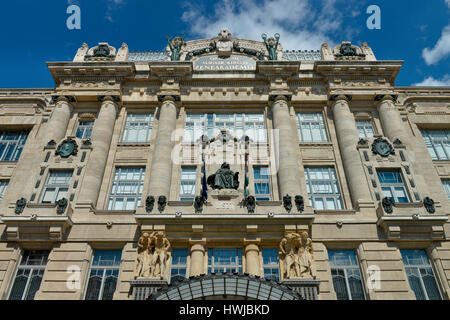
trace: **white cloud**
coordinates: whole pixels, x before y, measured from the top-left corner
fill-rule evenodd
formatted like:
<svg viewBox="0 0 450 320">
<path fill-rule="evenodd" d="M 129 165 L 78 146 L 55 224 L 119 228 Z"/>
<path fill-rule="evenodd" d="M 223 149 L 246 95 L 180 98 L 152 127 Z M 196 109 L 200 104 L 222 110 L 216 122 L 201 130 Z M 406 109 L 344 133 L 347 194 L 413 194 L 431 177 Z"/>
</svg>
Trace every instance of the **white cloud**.
<svg viewBox="0 0 450 320">
<path fill-rule="evenodd" d="M 113 17 L 113 11 L 114 11 L 121 6 L 125 4 L 126 0 L 106 0 L 107 4 L 107 8 L 105 12 L 105 19 L 112 23 L 115 21 Z"/>
<path fill-rule="evenodd" d="M 425 80 L 420 83 L 413 84 L 413 86 L 426 86 L 424 87 L 431 86 L 450 86 L 450 74 L 446 74 L 442 79 L 435 79 L 435 78 L 431 76 L 426 78 Z"/>
<path fill-rule="evenodd" d="M 423 57 L 427 65 L 433 65 L 450 55 L 450 24 L 444 28 L 444 29 L 440 38 L 436 44 L 433 49 L 425 48 L 423 51 Z"/>
<path fill-rule="evenodd" d="M 261 40 L 261 34 L 266 33 L 270 36 L 276 33 L 281 33 L 281 42 L 284 50 L 301 49 L 319 49 L 323 43 L 327 42 L 331 45 L 336 44 L 332 38 L 333 32 L 339 31 L 342 36 L 344 12 L 336 9 L 336 3 L 341 0 L 324 0 L 318 5 L 317 0 L 237 0 L 225 0 L 216 4 L 212 13 L 208 14 L 203 8 L 191 3 L 186 3 L 186 10 L 181 18 L 190 25 L 190 33 L 195 36 L 206 37 L 215 37 L 222 27 L 227 27 L 235 37 Z M 347 37 L 351 36 L 350 29 L 345 29 L 344 33 Z M 352 39 L 337 39 L 340 41 Z"/>
<path fill-rule="evenodd" d="M 445 0 L 446 3 L 449 8 L 450 8 L 450 0 Z"/>
</svg>

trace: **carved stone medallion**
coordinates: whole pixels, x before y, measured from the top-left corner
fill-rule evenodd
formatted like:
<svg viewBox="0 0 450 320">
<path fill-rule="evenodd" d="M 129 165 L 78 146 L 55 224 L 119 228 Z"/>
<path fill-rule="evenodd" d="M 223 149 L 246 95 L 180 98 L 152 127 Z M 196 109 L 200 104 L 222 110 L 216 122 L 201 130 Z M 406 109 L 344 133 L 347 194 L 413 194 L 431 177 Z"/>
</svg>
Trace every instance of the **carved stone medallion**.
<svg viewBox="0 0 450 320">
<path fill-rule="evenodd" d="M 378 154 L 382 157 L 387 157 L 390 155 L 394 155 L 395 153 L 394 149 L 393 148 L 389 142 L 384 139 L 380 138 L 379 138 L 374 141 L 374 142 L 372 146 L 372 150 L 374 154 Z"/>
<path fill-rule="evenodd" d="M 70 138 L 65 140 L 58 146 L 58 147 L 55 153 L 55 154 L 60 156 L 63 158 L 67 158 L 72 155 L 77 155 L 78 151 L 78 146 L 75 140 L 74 140 Z"/>
</svg>

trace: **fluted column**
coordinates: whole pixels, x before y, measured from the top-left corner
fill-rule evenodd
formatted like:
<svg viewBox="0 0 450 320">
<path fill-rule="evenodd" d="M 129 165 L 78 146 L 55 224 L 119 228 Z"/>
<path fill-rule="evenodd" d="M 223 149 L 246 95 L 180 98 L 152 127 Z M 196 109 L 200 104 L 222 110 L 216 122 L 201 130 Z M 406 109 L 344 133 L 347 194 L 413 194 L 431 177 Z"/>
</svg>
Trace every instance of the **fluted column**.
<svg viewBox="0 0 450 320">
<path fill-rule="evenodd" d="M 204 266 L 205 246 L 203 242 L 193 242 L 190 251 L 191 251 L 190 264 L 190 276 L 198 276 L 206 273 L 204 270 Z"/>
<path fill-rule="evenodd" d="M 285 96 L 276 96 L 272 105 L 273 123 L 274 130 L 278 130 L 278 140 L 277 137 L 277 131 L 275 131 L 274 137 L 275 153 L 275 157 L 278 170 L 278 183 L 281 197 L 282 197 L 288 194 L 293 197 L 301 194 L 299 168 L 302 164 L 298 161 L 297 152 L 298 146 L 296 143 L 297 139 L 294 138 L 296 134 L 292 127 L 292 122 L 289 111 L 289 107 L 287 99 Z"/>
<path fill-rule="evenodd" d="M 164 98 L 159 111 L 159 119 L 157 136 L 155 142 L 155 146 L 152 157 L 150 176 L 149 194 L 156 196 L 164 195 L 168 198 L 169 197 L 172 172 L 172 161 L 171 156 L 174 144 L 172 140 L 172 135 L 176 128 L 177 110 L 177 106 L 173 97 L 169 96 Z"/>
<path fill-rule="evenodd" d="M 246 273 L 248 273 L 251 275 L 260 276 L 260 267 L 259 250 L 259 246 L 255 243 L 250 243 L 245 246 L 246 267 Z"/>
<path fill-rule="evenodd" d="M 351 194 L 352 201 L 355 207 L 359 207 L 360 203 L 367 203 L 372 201 L 368 183 L 360 157 L 359 153 L 356 147 L 359 140 L 359 135 L 353 115 L 350 110 L 348 102 L 348 97 L 340 95 L 336 100 L 332 108 L 333 112 L 334 122 L 336 128 L 336 132 L 344 168 Z"/>
<path fill-rule="evenodd" d="M 392 141 L 397 138 L 401 140 L 402 142 L 407 143 L 409 142 L 409 135 L 406 130 L 406 126 L 403 122 L 398 111 L 397 110 L 394 103 L 394 98 L 390 95 L 386 95 L 381 97 L 381 101 L 378 106 L 378 111 L 385 135 Z"/>
<path fill-rule="evenodd" d="M 83 183 L 80 193 L 79 202 L 89 203 L 95 206 L 97 202 L 106 166 L 112 138 L 118 109 L 117 105 L 112 97 L 107 96 L 103 100 L 98 116 L 95 122 L 91 140 L 93 149 L 90 156 L 86 169 L 85 177 Z"/>
<path fill-rule="evenodd" d="M 57 143 L 64 138 L 71 115 L 73 109 L 67 97 L 58 97 L 55 108 L 47 124 L 45 133 L 44 144 L 47 144 L 50 140 L 54 140 Z"/>
</svg>

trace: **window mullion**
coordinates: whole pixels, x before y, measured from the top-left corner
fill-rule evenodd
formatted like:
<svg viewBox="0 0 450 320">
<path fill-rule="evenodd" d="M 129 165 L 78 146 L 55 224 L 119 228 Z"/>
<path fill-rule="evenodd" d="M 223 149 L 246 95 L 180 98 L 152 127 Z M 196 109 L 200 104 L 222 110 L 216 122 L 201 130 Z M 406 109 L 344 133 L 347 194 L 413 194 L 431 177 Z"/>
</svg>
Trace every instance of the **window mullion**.
<svg viewBox="0 0 450 320">
<path fill-rule="evenodd" d="M 349 298 L 349 300 L 353 300 L 352 297 L 349 283 L 348 278 L 347 268 L 343 267 L 345 268 L 343 268 L 345 281 L 348 294 Z"/>
<path fill-rule="evenodd" d="M 21 299 L 22 300 L 26 299 L 25 298 L 28 294 L 28 292 L 32 276 L 34 269 L 32 268 L 30 268 L 29 271 L 27 282 L 24 289 Z"/>
</svg>

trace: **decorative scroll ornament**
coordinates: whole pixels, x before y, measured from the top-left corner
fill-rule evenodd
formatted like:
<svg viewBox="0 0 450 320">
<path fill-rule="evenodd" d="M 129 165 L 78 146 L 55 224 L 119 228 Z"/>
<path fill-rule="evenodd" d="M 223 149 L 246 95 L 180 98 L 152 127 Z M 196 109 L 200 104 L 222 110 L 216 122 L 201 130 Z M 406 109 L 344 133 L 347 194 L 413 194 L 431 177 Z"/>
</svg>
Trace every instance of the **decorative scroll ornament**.
<svg viewBox="0 0 450 320">
<path fill-rule="evenodd" d="M 203 211 L 203 206 L 205 203 L 205 201 L 203 197 L 201 196 L 196 196 L 194 200 L 194 203 L 195 213 L 202 213 Z"/>
<path fill-rule="evenodd" d="M 229 164 L 225 162 L 218 171 L 214 174 L 209 176 L 207 180 L 207 183 L 213 190 L 232 189 L 238 190 L 239 186 L 239 172 L 234 173 L 230 168 Z"/>
<path fill-rule="evenodd" d="M 287 212 L 290 213 L 292 209 L 292 197 L 287 194 L 287 195 L 283 197 L 283 205 Z"/>
<path fill-rule="evenodd" d="M 382 199 L 382 204 L 383 208 L 386 213 L 391 214 L 393 213 L 393 202 L 390 198 L 386 197 Z"/>
<path fill-rule="evenodd" d="M 381 156 L 382 157 L 387 157 L 390 155 L 395 155 L 395 151 L 391 144 L 386 140 L 381 138 L 377 138 L 372 145 L 372 152 Z"/>
<path fill-rule="evenodd" d="M 27 203 L 27 200 L 25 198 L 21 198 L 16 201 L 15 214 L 22 214 Z"/>
<path fill-rule="evenodd" d="M 155 202 L 155 197 L 150 195 L 150 197 L 149 195 L 146 199 L 145 205 L 146 203 L 146 211 L 147 213 L 151 213 L 153 210 Z"/>
<path fill-rule="evenodd" d="M 314 264 L 312 241 L 307 231 L 300 233 L 289 233 L 280 243 L 280 269 L 283 279 L 302 279 L 309 278 L 316 279 L 316 274 Z"/>
<path fill-rule="evenodd" d="M 243 203 L 244 207 L 246 207 L 248 211 L 248 213 L 253 213 L 255 212 L 256 204 L 256 198 L 253 196 L 248 196 L 244 199 Z"/>
<path fill-rule="evenodd" d="M 158 209 L 160 212 L 161 214 L 164 211 L 167 204 L 167 200 L 166 196 L 162 195 L 160 197 L 159 195 L 158 202 Z"/>
<path fill-rule="evenodd" d="M 423 201 L 424 206 L 427 212 L 431 214 L 434 214 L 436 210 L 435 209 L 435 204 L 434 200 L 429 197 L 425 197 Z"/>
<path fill-rule="evenodd" d="M 65 140 L 58 146 L 58 147 L 55 153 L 55 154 L 60 156 L 63 158 L 67 158 L 72 155 L 76 156 L 78 152 L 78 146 L 75 140 L 74 140 L 70 138 Z"/>
<path fill-rule="evenodd" d="M 299 195 L 298 195 L 296 196 L 295 197 L 295 204 L 299 213 L 302 213 L 304 210 L 304 200 L 303 196 Z"/>
<path fill-rule="evenodd" d="M 146 232 L 144 232 L 138 241 L 138 256 L 136 260 L 134 272 L 134 278 L 167 279 L 171 260 L 171 247 L 170 243 L 163 232 L 154 232 L 150 234 Z"/>
<path fill-rule="evenodd" d="M 66 198 L 62 198 L 56 202 L 57 208 L 57 214 L 64 214 L 68 205 L 68 200 Z"/>
</svg>

